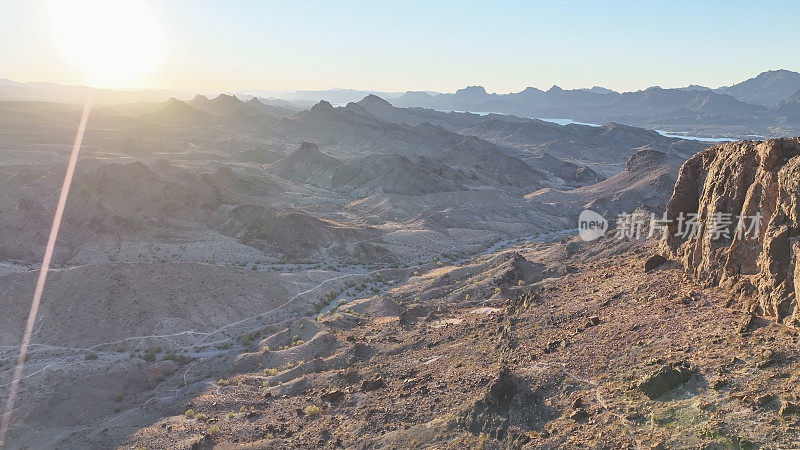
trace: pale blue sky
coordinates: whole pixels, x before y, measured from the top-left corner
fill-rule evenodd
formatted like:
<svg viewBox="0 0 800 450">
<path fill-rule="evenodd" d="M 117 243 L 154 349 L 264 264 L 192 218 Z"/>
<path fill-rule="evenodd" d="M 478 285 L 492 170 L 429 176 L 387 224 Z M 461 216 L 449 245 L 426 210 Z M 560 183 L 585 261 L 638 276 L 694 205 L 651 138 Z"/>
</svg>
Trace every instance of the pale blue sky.
<svg viewBox="0 0 800 450">
<path fill-rule="evenodd" d="M 753 1 L 530 1 L 466 1 L 454 2 L 406 1 L 394 3 L 371 1 L 235 1 L 143 0 L 160 23 L 168 39 L 166 59 L 136 85 L 103 87 L 151 87 L 186 90 L 294 89 L 324 89 L 338 87 L 392 91 L 417 90 L 450 91 L 477 83 L 494 92 L 518 91 L 528 86 L 546 88 L 556 83 L 565 88 L 589 87 L 596 84 L 619 90 L 637 90 L 653 85 L 673 87 L 694 83 L 715 86 L 735 83 L 765 70 L 781 68 L 800 71 L 800 33 L 797 27 L 800 2 Z M 21 81 L 49 81 L 73 84 L 91 83 L 84 74 L 68 64 L 54 47 L 47 17 L 48 0 L 0 3 L 0 77 Z"/>
</svg>

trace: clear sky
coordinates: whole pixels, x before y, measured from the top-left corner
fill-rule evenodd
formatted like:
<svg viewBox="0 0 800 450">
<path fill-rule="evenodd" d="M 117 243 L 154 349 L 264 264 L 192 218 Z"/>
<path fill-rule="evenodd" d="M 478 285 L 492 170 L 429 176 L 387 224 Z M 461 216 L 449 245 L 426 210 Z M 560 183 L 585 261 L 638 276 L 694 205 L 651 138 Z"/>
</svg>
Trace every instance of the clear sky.
<svg viewBox="0 0 800 450">
<path fill-rule="evenodd" d="M 0 2 L 0 77 L 20 81 L 49 81 L 68 84 L 89 84 L 105 87 L 147 87 L 199 91 L 253 89 L 299 90 L 337 87 L 388 91 L 427 90 L 450 92 L 467 85 L 483 85 L 491 92 L 519 91 L 527 86 L 547 88 L 555 83 L 564 88 L 590 87 L 595 84 L 618 90 L 634 90 L 656 85 L 675 87 L 693 83 L 715 87 L 741 81 L 765 70 L 783 68 L 800 72 L 800 34 L 797 23 L 800 13 L 800 2 L 772 1 L 509 1 L 365 1 L 127 0 L 144 3 L 160 27 L 163 55 L 146 74 L 135 80 L 93 79 L 58 47 L 66 40 L 63 33 L 54 37 L 52 15 L 55 0 L 27 0 Z"/>
</svg>

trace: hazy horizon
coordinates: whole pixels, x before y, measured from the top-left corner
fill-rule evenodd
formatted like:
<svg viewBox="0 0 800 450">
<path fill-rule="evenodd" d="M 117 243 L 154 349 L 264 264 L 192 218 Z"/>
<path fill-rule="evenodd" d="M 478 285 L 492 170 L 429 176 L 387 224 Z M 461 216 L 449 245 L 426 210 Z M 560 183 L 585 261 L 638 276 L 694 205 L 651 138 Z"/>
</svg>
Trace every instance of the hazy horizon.
<svg viewBox="0 0 800 450">
<path fill-rule="evenodd" d="M 112 87 L 94 86 L 90 84 L 75 84 L 61 83 L 49 80 L 24 80 L 14 79 L 0 75 L 0 78 L 17 83 L 35 83 L 52 84 L 71 87 L 86 87 L 94 89 L 118 91 L 162 91 L 209 96 L 230 93 L 243 93 L 260 91 L 280 93 L 337 91 L 336 90 L 348 91 L 393 93 L 400 94 L 407 92 L 433 92 L 441 94 L 452 93 L 465 88 L 475 86 L 484 87 L 488 94 L 504 94 L 520 92 L 529 87 L 536 88 L 545 91 L 556 86 L 565 90 L 584 89 L 590 89 L 594 87 L 608 88 L 621 93 L 640 91 L 655 87 L 670 89 L 687 87 L 691 85 L 699 85 L 713 89 L 738 83 L 757 76 L 762 73 L 771 71 L 786 70 L 800 72 L 800 69 L 796 70 L 782 68 L 767 68 L 751 75 L 746 75 L 741 79 L 724 84 L 701 84 L 689 81 L 683 84 L 668 86 L 660 84 L 652 84 L 638 89 L 612 89 L 606 84 L 599 82 L 589 85 L 569 87 L 558 83 L 545 86 L 528 85 L 515 90 L 503 91 L 493 90 L 484 85 L 474 83 L 468 84 L 445 91 L 439 91 L 410 87 L 406 89 L 390 90 L 375 89 L 368 87 L 347 87 L 335 86 L 311 89 L 302 87 L 283 89 L 275 89 L 259 87 L 250 87 L 223 89 L 192 89 L 170 88 L 157 86 L 149 87 Z"/>
<path fill-rule="evenodd" d="M 597 85 L 620 91 L 634 91 L 657 85 L 666 88 L 698 84 L 713 88 L 733 84 L 770 69 L 800 70 L 793 53 L 800 43 L 800 37 L 782 32 L 800 12 L 800 4 L 753 5 L 745 2 L 676 3 L 669 8 L 641 4 L 572 2 L 493 5 L 377 5 L 356 1 L 346 8 L 323 2 L 292 4 L 241 1 L 221 3 L 126 1 L 104 5 L 104 14 L 92 15 L 97 5 L 83 1 L 70 3 L 36 0 L 24 4 L 0 4 L 0 13 L 9 20 L 0 35 L 7 44 L 0 52 L 0 77 L 22 82 L 47 82 L 115 89 L 159 89 L 196 92 L 327 90 L 333 88 L 398 92 L 410 90 L 451 92 L 469 85 L 482 85 L 491 93 L 518 92 L 529 86 L 545 90 L 554 84 L 566 89 L 587 88 Z M 121 47 L 133 47 L 139 53 L 123 52 L 114 60 L 104 61 L 114 76 L 92 77 L 77 62 L 96 61 L 95 52 L 113 53 Z M 122 68 L 130 62 L 148 69 L 133 76 Z M 83 42 L 99 42 L 93 49 L 74 49 Z M 121 12 L 112 24 L 107 16 L 118 8 Z M 135 40 L 118 29 L 137 30 Z M 85 28 L 75 27 L 74 22 L 85 22 Z M 128 40 L 117 44 L 118 34 Z"/>
</svg>

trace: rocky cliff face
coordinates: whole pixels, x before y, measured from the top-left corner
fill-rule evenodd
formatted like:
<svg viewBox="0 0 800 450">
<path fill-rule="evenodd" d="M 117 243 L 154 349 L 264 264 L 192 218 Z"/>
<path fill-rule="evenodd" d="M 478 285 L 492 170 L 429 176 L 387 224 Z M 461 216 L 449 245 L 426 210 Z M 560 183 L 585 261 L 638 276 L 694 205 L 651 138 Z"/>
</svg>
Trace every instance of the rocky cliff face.
<svg viewBox="0 0 800 450">
<path fill-rule="evenodd" d="M 785 138 L 761 142 L 747 141 L 722 144 L 706 149 L 687 161 L 681 169 L 673 194 L 667 206 L 667 215 L 670 220 L 669 231 L 664 243 L 665 250 L 683 263 L 685 268 L 699 280 L 708 284 L 718 284 L 733 288 L 737 301 L 753 313 L 770 317 L 786 324 L 800 325 L 800 262 L 797 257 L 800 252 L 800 138 Z M 686 220 L 695 214 L 703 229 L 696 237 L 689 234 Z"/>
</svg>

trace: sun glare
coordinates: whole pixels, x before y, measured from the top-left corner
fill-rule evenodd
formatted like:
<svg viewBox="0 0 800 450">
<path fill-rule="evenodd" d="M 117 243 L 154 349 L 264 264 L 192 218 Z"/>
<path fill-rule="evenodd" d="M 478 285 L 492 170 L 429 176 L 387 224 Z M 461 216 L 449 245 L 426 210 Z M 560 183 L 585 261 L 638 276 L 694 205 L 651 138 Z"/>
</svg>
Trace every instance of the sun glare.
<svg viewBox="0 0 800 450">
<path fill-rule="evenodd" d="M 138 0 L 64 0 L 50 2 L 50 10 L 54 42 L 62 57 L 84 73 L 87 83 L 99 87 L 133 87 L 140 86 L 164 58 L 166 51 L 165 35 L 162 28 L 145 3 Z"/>
</svg>

